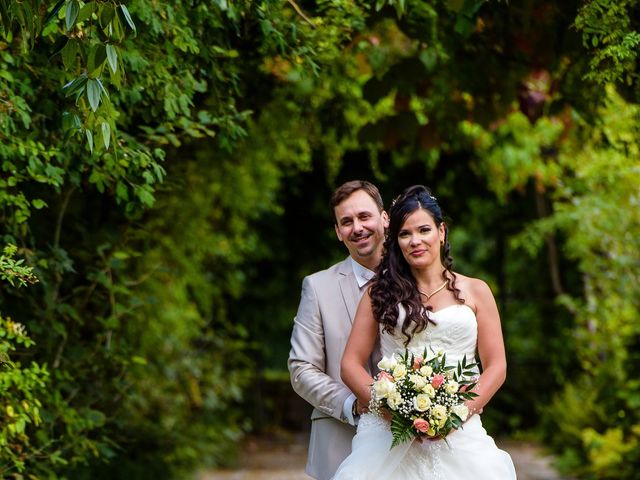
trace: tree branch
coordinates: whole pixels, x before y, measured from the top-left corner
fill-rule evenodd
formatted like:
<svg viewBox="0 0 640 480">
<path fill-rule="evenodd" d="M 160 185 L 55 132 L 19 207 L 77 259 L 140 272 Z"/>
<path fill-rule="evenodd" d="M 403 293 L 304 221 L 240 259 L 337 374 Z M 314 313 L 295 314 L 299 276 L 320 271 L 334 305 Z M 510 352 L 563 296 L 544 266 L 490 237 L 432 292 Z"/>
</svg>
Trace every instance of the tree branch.
<svg viewBox="0 0 640 480">
<path fill-rule="evenodd" d="M 304 13 L 300 8 L 295 1 L 296 0 L 287 0 L 290 5 L 292 6 L 299 16 L 301 16 L 312 28 L 316 29 L 317 27 Z"/>
</svg>

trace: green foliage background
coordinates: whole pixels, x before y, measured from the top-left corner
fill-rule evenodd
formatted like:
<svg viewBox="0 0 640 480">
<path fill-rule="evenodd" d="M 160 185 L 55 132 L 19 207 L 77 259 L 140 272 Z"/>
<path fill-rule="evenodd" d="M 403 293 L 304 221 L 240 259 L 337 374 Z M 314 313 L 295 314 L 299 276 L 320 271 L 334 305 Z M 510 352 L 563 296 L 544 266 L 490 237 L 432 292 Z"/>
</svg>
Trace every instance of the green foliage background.
<svg viewBox="0 0 640 480">
<path fill-rule="evenodd" d="M 449 216 L 457 270 L 487 279 L 499 300 L 509 357 L 509 379 L 485 416 L 491 432 L 534 432 L 559 454 L 561 468 L 580 478 L 633 478 L 638 464 L 640 385 L 637 379 L 640 239 L 638 1 L 597 0 L 577 2 L 470 0 L 165 1 L 0 0 L 0 221 L 6 250 L 1 259 L 0 384 L 0 476 L 8 478 L 185 478 L 196 468 L 228 464 L 243 433 L 266 427 L 264 385 L 283 377 L 290 329 L 302 277 L 346 255 L 334 238 L 327 201 L 332 189 L 346 179 L 367 178 L 379 185 L 386 202 L 411 183 L 432 186 Z"/>
</svg>

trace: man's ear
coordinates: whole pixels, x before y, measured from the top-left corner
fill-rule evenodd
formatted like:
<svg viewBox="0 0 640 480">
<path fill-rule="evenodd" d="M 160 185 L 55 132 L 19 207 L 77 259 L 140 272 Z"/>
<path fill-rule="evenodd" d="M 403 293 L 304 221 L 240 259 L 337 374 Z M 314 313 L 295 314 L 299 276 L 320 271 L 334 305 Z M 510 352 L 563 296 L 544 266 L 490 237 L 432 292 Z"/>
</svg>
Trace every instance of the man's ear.
<svg viewBox="0 0 640 480">
<path fill-rule="evenodd" d="M 337 224 L 334 224 L 336 235 L 339 241 L 342 242 L 343 242 L 343 238 L 339 230 L 339 228 Z"/>
<path fill-rule="evenodd" d="M 390 220 L 388 215 L 386 211 L 383 210 L 381 214 L 383 221 L 383 225 L 386 230 L 389 226 Z"/>
</svg>

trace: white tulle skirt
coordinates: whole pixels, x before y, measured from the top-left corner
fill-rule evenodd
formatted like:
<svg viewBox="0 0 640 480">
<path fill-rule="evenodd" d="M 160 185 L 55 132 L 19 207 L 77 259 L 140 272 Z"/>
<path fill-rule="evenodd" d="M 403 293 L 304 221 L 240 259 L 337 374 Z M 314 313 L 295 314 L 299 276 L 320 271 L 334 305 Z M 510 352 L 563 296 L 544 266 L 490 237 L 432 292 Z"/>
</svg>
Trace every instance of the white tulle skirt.
<svg viewBox="0 0 640 480">
<path fill-rule="evenodd" d="M 516 479 L 516 473 L 510 455 L 499 449 L 483 427 L 479 415 L 474 415 L 464 424 L 462 429 L 453 432 L 447 436 L 447 440 L 412 442 L 407 442 L 390 449 L 392 438 L 388 422 L 375 415 L 365 414 L 360 419 L 357 432 L 352 444 L 352 452 L 340 466 L 332 480 L 382 480 L 386 479 L 419 480 L 509 480 Z"/>
</svg>

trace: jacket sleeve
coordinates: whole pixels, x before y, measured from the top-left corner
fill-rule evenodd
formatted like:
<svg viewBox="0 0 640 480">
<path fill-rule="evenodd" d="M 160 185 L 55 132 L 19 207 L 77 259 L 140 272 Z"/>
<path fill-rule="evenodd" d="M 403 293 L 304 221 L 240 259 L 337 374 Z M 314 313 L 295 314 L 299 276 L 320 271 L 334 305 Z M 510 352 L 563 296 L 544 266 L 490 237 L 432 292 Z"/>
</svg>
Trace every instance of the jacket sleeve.
<svg viewBox="0 0 640 480">
<path fill-rule="evenodd" d="M 303 279 L 301 299 L 295 319 L 291 339 L 291 348 L 288 361 L 288 365 L 292 386 L 294 391 L 318 410 L 341 421 L 346 421 L 342 414 L 343 405 L 345 401 L 351 394 L 350 390 L 343 384 L 326 374 L 326 355 L 324 325 L 319 306 L 318 298 L 310 277 Z"/>
</svg>

